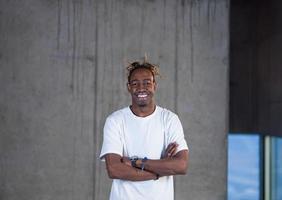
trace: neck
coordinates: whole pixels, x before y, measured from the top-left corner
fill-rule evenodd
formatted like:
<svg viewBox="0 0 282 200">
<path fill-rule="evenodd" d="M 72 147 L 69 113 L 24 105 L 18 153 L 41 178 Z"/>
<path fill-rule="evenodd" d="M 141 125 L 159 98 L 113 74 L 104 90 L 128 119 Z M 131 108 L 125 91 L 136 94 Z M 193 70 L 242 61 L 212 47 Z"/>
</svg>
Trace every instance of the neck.
<svg viewBox="0 0 282 200">
<path fill-rule="evenodd" d="M 140 117 L 145 117 L 151 115 L 155 110 L 156 106 L 155 104 L 151 104 L 146 106 L 140 106 L 132 104 L 130 107 L 131 111 L 136 115 Z"/>
</svg>

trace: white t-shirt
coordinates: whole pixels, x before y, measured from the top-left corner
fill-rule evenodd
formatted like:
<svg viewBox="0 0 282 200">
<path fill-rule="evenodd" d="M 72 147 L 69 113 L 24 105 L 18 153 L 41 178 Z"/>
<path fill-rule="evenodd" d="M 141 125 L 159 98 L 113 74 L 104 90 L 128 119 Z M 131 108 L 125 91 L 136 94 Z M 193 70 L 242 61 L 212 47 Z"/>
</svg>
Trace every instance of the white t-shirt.
<svg viewBox="0 0 282 200">
<path fill-rule="evenodd" d="M 156 106 L 155 111 L 150 115 L 146 117 L 139 117 L 133 114 L 129 107 L 124 108 L 113 113 L 105 120 L 103 144 L 100 156 L 100 159 L 104 160 L 104 156 L 109 153 L 114 153 L 119 155 L 128 157 L 137 156 L 141 158 L 147 157 L 149 159 L 160 159 L 162 156 L 166 148 L 170 143 L 175 142 L 178 144 L 177 152 L 188 149 L 188 147 L 185 140 L 181 123 L 177 115 L 166 109 Z M 172 200 L 174 196 L 173 180 L 173 176 L 164 176 L 166 177 L 161 177 L 157 180 L 139 181 L 129 181 L 117 179 L 113 180 L 110 197 L 111 200 L 142 200 L 146 199 L 155 200 Z"/>
</svg>

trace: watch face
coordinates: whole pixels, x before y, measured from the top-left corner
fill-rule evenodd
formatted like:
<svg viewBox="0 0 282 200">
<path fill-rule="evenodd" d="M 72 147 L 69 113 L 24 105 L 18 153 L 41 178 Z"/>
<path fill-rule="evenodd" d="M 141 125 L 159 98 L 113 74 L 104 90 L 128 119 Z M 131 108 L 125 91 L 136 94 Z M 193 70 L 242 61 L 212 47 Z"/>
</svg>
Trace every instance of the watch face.
<svg viewBox="0 0 282 200">
<path fill-rule="evenodd" d="M 130 160 L 133 161 L 137 161 L 138 159 L 138 157 L 137 156 L 134 156 L 130 157 Z"/>
</svg>

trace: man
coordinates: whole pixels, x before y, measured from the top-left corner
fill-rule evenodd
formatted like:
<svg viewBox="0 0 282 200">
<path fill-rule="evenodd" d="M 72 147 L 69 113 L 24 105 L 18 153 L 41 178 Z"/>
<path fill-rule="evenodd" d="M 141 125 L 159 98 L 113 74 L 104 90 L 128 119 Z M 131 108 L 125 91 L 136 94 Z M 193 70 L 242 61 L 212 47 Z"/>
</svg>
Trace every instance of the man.
<svg viewBox="0 0 282 200">
<path fill-rule="evenodd" d="M 137 62 L 131 63 L 128 67 L 128 80 L 127 87 L 132 99 L 132 103 L 130 106 L 117 111 L 111 114 L 106 120 L 104 128 L 104 138 L 100 158 L 106 161 L 106 166 L 109 177 L 113 180 L 110 197 L 111 200 L 171 200 L 174 198 L 173 175 L 186 174 L 189 154 L 188 147 L 184 138 L 183 129 L 180 121 L 177 115 L 170 111 L 156 105 L 154 97 L 157 85 L 155 76 L 159 75 L 157 66 L 149 63 L 145 59 L 143 63 Z"/>
</svg>

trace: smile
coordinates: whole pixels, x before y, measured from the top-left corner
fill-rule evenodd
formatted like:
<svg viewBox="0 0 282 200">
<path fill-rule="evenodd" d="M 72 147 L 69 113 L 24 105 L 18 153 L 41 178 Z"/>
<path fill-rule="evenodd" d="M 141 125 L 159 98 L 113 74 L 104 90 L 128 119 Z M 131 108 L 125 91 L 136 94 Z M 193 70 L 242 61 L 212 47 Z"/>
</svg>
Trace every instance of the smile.
<svg viewBox="0 0 282 200">
<path fill-rule="evenodd" d="M 145 98 L 149 95 L 145 94 L 138 94 L 137 97 L 140 98 Z"/>
</svg>

